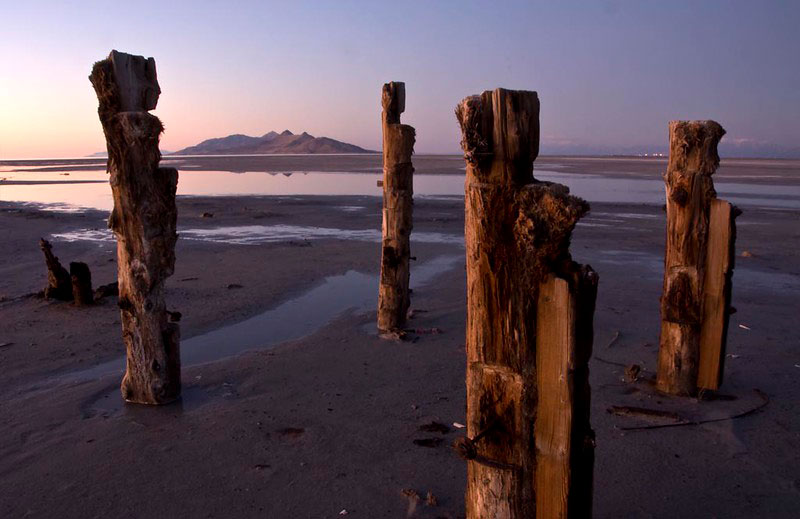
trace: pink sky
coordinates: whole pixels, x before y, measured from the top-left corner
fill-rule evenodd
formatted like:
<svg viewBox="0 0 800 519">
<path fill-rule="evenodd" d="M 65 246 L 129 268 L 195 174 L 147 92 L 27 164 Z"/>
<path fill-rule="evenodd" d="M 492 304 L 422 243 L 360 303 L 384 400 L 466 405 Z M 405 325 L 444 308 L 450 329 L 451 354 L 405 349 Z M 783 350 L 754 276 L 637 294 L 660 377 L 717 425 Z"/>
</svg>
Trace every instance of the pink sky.
<svg viewBox="0 0 800 519">
<path fill-rule="evenodd" d="M 144 0 L 133 10 L 115 3 L 20 2 L 3 10 L 4 32 L 0 47 L 0 158 L 84 156 L 105 149 L 96 110 L 97 102 L 87 78 L 93 62 L 106 56 L 111 49 L 156 57 L 162 94 L 157 113 L 166 126 L 161 148 L 174 151 L 208 138 L 237 133 L 256 135 L 286 129 L 330 137 L 377 150 L 380 145 L 380 87 L 387 80 L 407 82 L 407 110 L 402 119 L 417 128 L 417 153 L 458 153 L 459 132 L 452 110 L 462 97 L 499 86 L 538 91 L 542 102 L 542 152 L 615 153 L 664 151 L 670 119 L 717 119 L 729 132 L 723 144 L 733 154 L 800 152 L 800 73 L 795 54 L 800 45 L 800 3 L 709 0 L 705 2 L 608 1 L 600 2 L 507 2 L 501 10 L 492 2 L 406 2 L 394 5 L 378 2 L 155 2 Z"/>
</svg>

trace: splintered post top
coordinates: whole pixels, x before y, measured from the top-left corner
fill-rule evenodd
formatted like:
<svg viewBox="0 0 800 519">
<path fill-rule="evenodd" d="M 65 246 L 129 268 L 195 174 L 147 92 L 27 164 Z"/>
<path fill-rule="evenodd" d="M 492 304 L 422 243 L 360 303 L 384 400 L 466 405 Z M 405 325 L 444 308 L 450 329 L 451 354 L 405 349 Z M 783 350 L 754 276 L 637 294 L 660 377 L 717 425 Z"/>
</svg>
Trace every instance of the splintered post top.
<svg viewBox="0 0 800 519">
<path fill-rule="evenodd" d="M 384 84 L 382 91 L 382 106 L 386 123 L 391 124 L 400 124 L 400 114 L 404 112 L 405 108 L 405 86 L 404 82 L 392 82 Z"/>
<path fill-rule="evenodd" d="M 456 114 L 462 130 L 462 139 L 461 144 L 467 161 L 484 171 L 482 181 L 489 182 L 526 184 L 532 181 L 533 162 L 539 154 L 539 101 L 537 93 L 532 91 L 516 91 L 499 88 L 466 98 L 456 107 Z M 515 168 L 491 168 L 487 167 L 493 163 L 513 163 Z"/>
<path fill-rule="evenodd" d="M 676 120 L 669 123 L 670 141 L 670 154 L 668 170 L 684 170 L 695 171 L 708 176 L 712 175 L 719 164 L 718 144 L 726 132 L 720 124 L 712 120 L 702 120 L 682 121 Z"/>
<path fill-rule="evenodd" d="M 111 63 L 115 82 L 118 91 L 120 106 L 120 111 L 147 111 L 155 109 L 161 91 L 157 79 L 155 60 L 151 57 L 146 58 L 112 50 L 108 59 Z"/>
</svg>

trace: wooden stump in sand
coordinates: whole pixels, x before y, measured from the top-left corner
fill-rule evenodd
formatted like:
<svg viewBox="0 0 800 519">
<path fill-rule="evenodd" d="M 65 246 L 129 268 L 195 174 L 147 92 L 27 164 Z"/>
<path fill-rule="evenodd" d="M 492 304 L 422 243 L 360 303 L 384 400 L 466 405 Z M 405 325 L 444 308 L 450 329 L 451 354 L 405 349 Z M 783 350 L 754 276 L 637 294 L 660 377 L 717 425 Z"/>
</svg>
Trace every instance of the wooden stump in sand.
<svg viewBox="0 0 800 519">
<path fill-rule="evenodd" d="M 70 272 L 72 291 L 74 303 L 79 306 L 87 306 L 93 304 L 94 300 L 94 295 L 92 287 L 91 272 L 87 264 L 82 262 L 70 262 Z"/>
<path fill-rule="evenodd" d="M 666 185 L 667 226 L 664 285 L 661 303 L 661 327 L 657 387 L 661 391 L 671 394 L 688 396 L 696 394 L 698 388 L 717 389 L 721 382 L 729 313 L 734 252 L 736 208 L 726 201 L 717 199 L 711 177 L 720 163 L 716 147 L 726 131 L 715 121 L 671 121 L 670 126 L 670 158 L 664 178 Z"/>
<path fill-rule="evenodd" d="M 57 257 L 53 254 L 51 245 L 47 240 L 40 238 L 40 247 L 44 254 L 48 273 L 48 283 L 44 291 L 44 296 L 48 299 L 56 299 L 66 301 L 72 300 L 72 284 L 69 272 L 62 266 Z"/>
<path fill-rule="evenodd" d="M 536 92 L 496 90 L 465 98 L 456 109 L 467 166 L 466 193 L 467 315 L 467 436 L 457 447 L 469 461 L 466 503 L 468 518 L 591 517 L 594 435 L 589 423 L 588 361 L 591 355 L 593 316 L 598 277 L 590 267 L 573 263 L 569 251 L 571 233 L 580 217 L 590 209 L 586 202 L 570 195 L 567 187 L 533 179 L 533 166 L 539 143 L 539 101 Z"/>
<path fill-rule="evenodd" d="M 108 58 L 95 64 L 89 78 L 100 100 L 98 111 L 106 139 L 109 157 L 108 162 L 114 207 L 109 218 L 109 227 L 114 231 L 118 244 L 118 279 L 123 339 L 127 353 L 127 366 L 121 389 L 124 399 L 130 402 L 150 404 L 163 404 L 174 400 L 180 396 L 179 326 L 168 321 L 164 298 L 164 282 L 174 271 L 177 210 L 175 200 L 178 174 L 175 168 L 160 168 L 159 140 L 163 127 L 159 119 L 147 112 L 155 108 L 160 93 L 154 59 L 112 51 Z"/>
<path fill-rule="evenodd" d="M 415 128 L 400 123 L 400 114 L 405 110 L 405 85 L 401 82 L 391 82 L 384 85 L 382 90 L 383 160 L 383 209 L 381 269 L 378 304 L 378 329 L 382 332 L 400 331 L 405 325 L 410 302 L 409 291 L 410 235 L 412 228 L 413 188 L 413 166 L 411 160 L 415 138 Z"/>
</svg>

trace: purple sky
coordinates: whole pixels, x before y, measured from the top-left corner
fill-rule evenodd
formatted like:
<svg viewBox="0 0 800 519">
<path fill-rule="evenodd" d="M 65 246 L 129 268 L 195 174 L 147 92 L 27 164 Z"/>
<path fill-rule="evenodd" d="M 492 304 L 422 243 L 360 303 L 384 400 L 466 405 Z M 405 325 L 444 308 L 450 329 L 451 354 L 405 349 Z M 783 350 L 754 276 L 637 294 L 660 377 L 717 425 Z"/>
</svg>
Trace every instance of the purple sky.
<svg viewBox="0 0 800 519">
<path fill-rule="evenodd" d="M 328 136 L 373 149 L 380 148 L 380 86 L 388 80 L 406 81 L 408 106 L 402 121 L 417 127 L 417 153 L 458 153 L 459 130 L 452 111 L 462 97 L 499 86 L 540 92 L 543 153 L 631 153 L 665 151 L 669 119 L 717 119 L 728 131 L 721 150 L 727 155 L 800 156 L 800 1 L 701 1 L 495 2 L 167 2 L 105 3 L 19 2 L 3 8 L 3 36 L 0 47 L 0 158 L 80 156 L 105 149 L 96 110 L 97 102 L 87 78 L 92 64 L 113 49 L 156 57 L 163 94 L 156 112 L 167 126 L 161 147 L 173 151 L 207 138 L 239 133 L 254 135 L 282 129 Z"/>
</svg>

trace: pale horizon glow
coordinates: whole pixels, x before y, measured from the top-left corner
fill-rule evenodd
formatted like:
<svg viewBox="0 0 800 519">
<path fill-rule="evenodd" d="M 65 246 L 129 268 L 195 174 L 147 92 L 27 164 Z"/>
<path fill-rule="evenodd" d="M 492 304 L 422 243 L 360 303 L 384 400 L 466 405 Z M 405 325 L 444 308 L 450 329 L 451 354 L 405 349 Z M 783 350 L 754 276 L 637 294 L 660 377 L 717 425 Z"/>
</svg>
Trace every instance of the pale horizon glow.
<svg viewBox="0 0 800 519">
<path fill-rule="evenodd" d="M 594 154 L 664 152 L 668 120 L 715 118 L 728 130 L 721 149 L 727 156 L 800 156 L 800 73 L 795 54 L 800 45 L 800 3 L 772 1 L 756 2 L 735 1 L 677 2 L 636 1 L 574 2 L 434 2 L 361 3 L 357 2 L 249 2 L 235 3 L 141 1 L 134 8 L 116 3 L 19 3 L 3 8 L 4 37 L 0 43 L 0 159 L 81 157 L 106 149 L 96 111 L 97 101 L 87 77 L 94 61 L 104 58 L 111 49 L 155 57 L 162 93 L 156 114 L 166 126 L 161 149 L 175 151 L 207 139 L 237 133 L 260 135 L 272 130 L 326 136 L 374 150 L 380 149 L 380 87 L 389 80 L 406 81 L 407 101 L 403 121 L 417 128 L 416 153 L 458 153 L 460 133 L 452 111 L 463 97 L 497 87 L 537 90 L 541 99 L 542 153 Z"/>
</svg>

